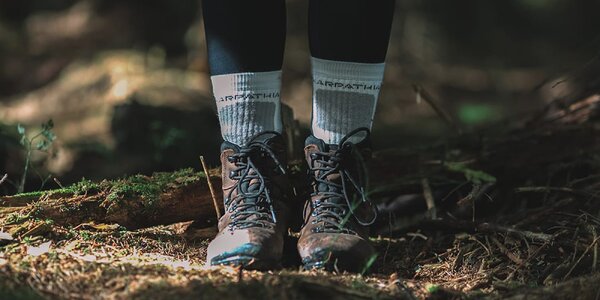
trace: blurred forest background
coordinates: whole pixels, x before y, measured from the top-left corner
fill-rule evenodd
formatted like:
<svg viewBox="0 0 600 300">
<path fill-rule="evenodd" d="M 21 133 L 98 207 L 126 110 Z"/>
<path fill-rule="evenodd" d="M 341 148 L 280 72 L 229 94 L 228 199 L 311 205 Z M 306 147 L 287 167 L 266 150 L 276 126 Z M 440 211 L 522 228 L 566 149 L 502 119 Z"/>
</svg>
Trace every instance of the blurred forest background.
<svg viewBox="0 0 600 300">
<path fill-rule="evenodd" d="M 1 0 L 0 5 L 0 174 L 8 173 L 8 181 L 16 185 L 23 171 L 27 153 L 19 143 L 23 128 L 30 139 L 48 119 L 53 119 L 55 137 L 46 153 L 34 150 L 26 190 L 57 187 L 59 181 L 66 185 L 85 177 L 94 180 L 119 177 L 128 174 L 168 171 L 191 166 L 199 168 L 198 155 L 204 155 L 212 166 L 216 166 L 220 140 L 217 117 L 211 93 L 199 0 L 162 1 L 158 0 Z M 422 86 L 463 131 L 505 130 L 558 99 L 576 98 L 598 80 L 577 80 L 582 74 L 597 67 L 600 48 L 600 2 L 596 0 L 417 1 L 398 0 L 389 49 L 385 80 L 374 128 L 374 141 L 377 148 L 409 147 L 439 140 L 455 132 L 427 103 L 417 101 L 413 83 Z M 293 108 L 296 119 L 307 129 L 310 120 L 311 86 L 306 28 L 307 1 L 288 0 L 288 31 L 283 80 L 283 101 Z M 16 187 L 3 183 L 0 194 L 14 194 Z M 16 124 L 23 124 L 20 133 Z"/>
</svg>

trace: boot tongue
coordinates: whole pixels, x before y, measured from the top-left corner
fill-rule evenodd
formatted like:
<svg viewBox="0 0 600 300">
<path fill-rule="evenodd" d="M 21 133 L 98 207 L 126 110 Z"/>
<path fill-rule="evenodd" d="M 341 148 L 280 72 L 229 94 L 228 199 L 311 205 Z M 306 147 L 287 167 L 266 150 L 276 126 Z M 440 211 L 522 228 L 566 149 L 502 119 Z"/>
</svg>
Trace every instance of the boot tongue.
<svg viewBox="0 0 600 300">
<path fill-rule="evenodd" d="M 265 132 L 257 134 L 250 138 L 247 144 L 248 145 L 252 144 L 253 143 L 263 143 L 268 144 L 273 140 L 279 138 L 281 138 L 281 134 L 280 134 L 276 132 L 272 132 L 268 131 L 270 132 Z"/>
<path fill-rule="evenodd" d="M 221 147 L 220 151 L 223 152 L 230 149 L 234 151 L 234 153 L 239 153 L 240 151 L 240 147 L 237 145 L 231 142 L 227 141 L 223 141 L 222 145 L 221 143 Z"/>
</svg>

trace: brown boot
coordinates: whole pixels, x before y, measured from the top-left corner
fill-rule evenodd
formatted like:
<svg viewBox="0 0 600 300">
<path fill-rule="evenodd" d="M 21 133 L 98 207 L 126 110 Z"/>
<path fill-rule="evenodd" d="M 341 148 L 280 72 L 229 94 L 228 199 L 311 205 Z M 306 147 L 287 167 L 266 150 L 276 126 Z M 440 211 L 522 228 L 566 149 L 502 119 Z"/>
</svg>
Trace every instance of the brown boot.
<svg viewBox="0 0 600 300">
<path fill-rule="evenodd" d="M 288 179 L 285 173 L 287 162 L 285 156 L 285 144 L 281 134 L 274 132 L 265 132 L 254 137 L 247 145 L 240 147 L 228 142 L 224 142 L 221 149 L 222 177 L 222 184 L 225 207 L 225 214 L 220 218 L 218 226 L 219 232 L 209 246 L 207 252 L 207 265 L 232 265 L 255 269 L 271 269 L 279 266 L 282 254 L 284 235 L 286 231 L 287 207 L 286 203 L 289 196 L 290 187 Z"/>
<path fill-rule="evenodd" d="M 373 223 L 377 215 L 376 208 L 366 199 L 365 190 L 365 171 L 363 163 L 366 152 L 370 150 L 368 129 L 364 128 L 352 132 L 343 139 L 339 145 L 329 145 L 311 135 L 306 141 L 305 154 L 311 177 L 311 182 L 313 189 L 310 200 L 306 201 L 304 213 L 304 223 L 297 246 L 305 268 L 324 268 L 330 270 L 357 272 L 365 272 L 376 257 L 375 251 L 368 241 L 368 225 Z M 363 137 L 361 142 L 355 144 L 347 139 L 358 137 L 361 133 Z"/>
</svg>

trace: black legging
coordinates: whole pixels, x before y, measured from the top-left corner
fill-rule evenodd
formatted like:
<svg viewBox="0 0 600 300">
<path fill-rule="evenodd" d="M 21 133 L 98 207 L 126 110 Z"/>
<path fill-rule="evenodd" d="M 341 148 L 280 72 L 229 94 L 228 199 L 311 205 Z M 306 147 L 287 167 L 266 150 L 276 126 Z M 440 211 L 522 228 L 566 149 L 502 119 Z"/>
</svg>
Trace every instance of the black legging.
<svg viewBox="0 0 600 300">
<path fill-rule="evenodd" d="M 280 70 L 282 65 L 286 30 L 286 21 L 285 0 L 203 0 L 202 4 L 208 51 L 208 59 L 212 75 L 248 72 L 260 72 Z M 339 61 L 370 63 L 380 63 L 384 61 L 388 45 L 395 0 L 309 0 L 309 39 L 311 55 L 317 58 Z"/>
</svg>

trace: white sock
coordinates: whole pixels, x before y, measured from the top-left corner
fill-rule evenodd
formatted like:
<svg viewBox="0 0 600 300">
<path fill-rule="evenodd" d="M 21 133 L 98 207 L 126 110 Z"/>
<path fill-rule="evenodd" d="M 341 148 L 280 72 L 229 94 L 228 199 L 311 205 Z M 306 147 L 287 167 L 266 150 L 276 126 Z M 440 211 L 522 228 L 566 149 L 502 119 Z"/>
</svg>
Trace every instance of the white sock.
<svg viewBox="0 0 600 300">
<path fill-rule="evenodd" d="M 213 92 L 216 102 L 223 139 L 240 146 L 245 145 L 253 135 L 266 131 L 282 131 L 280 99 L 281 71 L 270 71 L 272 72 L 240 73 L 211 76 Z"/>
<path fill-rule="evenodd" d="M 371 129 L 377 101 L 384 73 L 384 63 L 359 63 L 325 60 L 312 57 L 313 88 L 313 102 L 312 123 L 311 127 L 313 135 L 329 144 L 338 144 L 342 138 L 352 130 L 362 127 Z M 365 137 L 357 136 L 350 141 L 357 142 Z"/>
</svg>

